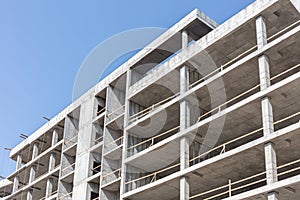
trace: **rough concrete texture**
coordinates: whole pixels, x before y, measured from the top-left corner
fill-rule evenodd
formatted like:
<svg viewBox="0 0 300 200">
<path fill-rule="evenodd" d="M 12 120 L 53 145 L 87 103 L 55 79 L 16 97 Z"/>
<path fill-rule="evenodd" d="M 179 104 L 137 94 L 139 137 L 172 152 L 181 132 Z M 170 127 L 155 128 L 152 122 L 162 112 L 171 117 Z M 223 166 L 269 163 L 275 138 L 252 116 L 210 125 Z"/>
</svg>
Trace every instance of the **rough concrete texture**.
<svg viewBox="0 0 300 200">
<path fill-rule="evenodd" d="M 299 147 L 300 141 L 300 105 L 299 101 L 300 67 L 300 0 L 258 0 L 227 21 L 219 25 L 196 9 L 155 40 L 148 46 L 77 100 L 11 151 L 10 157 L 16 161 L 16 170 L 4 180 L 0 181 L 0 198 L 7 199 L 69 199 L 134 200 L 149 199 L 158 200 L 239 199 L 298 200 L 300 196 L 300 179 L 299 175 L 300 157 Z"/>
</svg>

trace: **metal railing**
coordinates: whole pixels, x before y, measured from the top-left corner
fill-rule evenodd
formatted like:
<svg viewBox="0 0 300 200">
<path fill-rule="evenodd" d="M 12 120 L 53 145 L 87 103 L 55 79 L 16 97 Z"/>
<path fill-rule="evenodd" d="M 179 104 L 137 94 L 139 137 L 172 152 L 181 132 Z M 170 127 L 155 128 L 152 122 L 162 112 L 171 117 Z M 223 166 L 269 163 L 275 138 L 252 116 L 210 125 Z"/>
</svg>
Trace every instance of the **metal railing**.
<svg viewBox="0 0 300 200">
<path fill-rule="evenodd" d="M 257 50 L 257 45 L 255 45 L 236 57 L 226 63 L 203 77 L 195 82 L 190 84 L 189 87 L 190 89 L 194 87 L 200 83 L 206 80 L 216 74 L 222 71 L 226 68 L 231 65 L 238 60 L 248 55 L 256 50 Z M 270 42 L 282 35 L 299 24 L 300 24 L 300 20 L 299 20 L 294 23 L 290 25 L 273 35 L 268 38 L 267 39 L 268 42 Z"/>
<path fill-rule="evenodd" d="M 129 122 L 132 122 L 137 120 L 147 115 L 153 111 L 160 106 L 170 101 L 178 96 L 179 96 L 180 93 L 177 93 L 173 95 L 157 103 L 156 103 L 149 107 L 129 117 Z"/>
<path fill-rule="evenodd" d="M 53 196 L 58 193 L 57 189 L 56 191 L 52 192 L 49 197 L 46 197 L 46 196 L 40 199 L 41 200 L 45 200 L 45 199 L 50 197 Z"/>
<path fill-rule="evenodd" d="M 233 192 L 238 192 L 238 191 L 251 186 L 265 182 L 267 179 L 265 176 L 266 176 L 266 172 L 265 171 L 249 177 L 233 182 L 229 179 L 227 184 L 217 188 L 194 195 L 189 198 L 189 199 L 193 199 L 201 197 L 201 199 L 205 200 L 209 200 L 226 195 L 227 197 L 231 197 Z M 253 182 L 247 183 L 251 180 L 253 180 Z M 263 178 L 258 178 L 261 177 L 263 176 L 265 177 Z M 212 194 L 211 196 L 208 194 Z M 216 192 L 221 191 L 218 193 Z M 213 194 L 216 193 L 218 194 Z"/>
<path fill-rule="evenodd" d="M 73 191 L 66 194 L 61 193 L 64 195 L 60 196 L 60 193 L 58 197 L 59 200 L 68 198 L 72 198 L 73 192 Z"/>
<path fill-rule="evenodd" d="M 226 148 L 230 145 L 234 144 L 235 142 L 239 142 L 246 138 L 249 138 L 250 136 L 254 136 L 259 134 L 259 137 L 255 137 L 255 139 L 256 139 L 263 136 L 263 128 L 258 128 L 260 129 L 257 129 L 248 133 L 244 134 L 243 135 L 239 137 L 224 143 L 205 152 L 191 159 L 190 158 L 190 163 L 191 163 L 197 160 L 197 159 L 201 159 L 206 160 L 213 157 L 220 155 L 233 149 L 235 148 Z M 207 156 L 213 153 L 215 152 L 217 153 L 208 158 Z M 239 146 L 241 146 L 240 144 Z"/>
<path fill-rule="evenodd" d="M 103 135 L 99 137 L 94 140 L 94 145 L 98 144 L 103 141 Z"/>
<path fill-rule="evenodd" d="M 115 148 L 118 147 L 122 145 L 123 145 L 123 140 L 124 136 L 122 136 L 117 139 L 109 143 L 104 145 L 107 150 L 108 148 L 109 147 L 113 145 L 115 145 L 114 149 Z"/>
<path fill-rule="evenodd" d="M 75 169 L 75 165 L 76 163 L 75 162 L 71 164 L 62 169 L 61 170 L 61 175 L 62 177 L 74 171 Z M 67 171 L 66 173 L 64 172 Z"/>
<path fill-rule="evenodd" d="M 243 135 L 239 137 L 225 143 L 207 151 L 189 160 L 192 162 L 198 159 L 203 159 L 205 160 L 210 158 L 204 158 L 208 155 L 213 152 L 218 152 L 217 154 L 213 155 L 213 157 L 224 153 L 230 150 L 235 149 L 233 148 L 229 149 L 226 147 L 232 144 L 248 137 L 253 136 L 257 134 L 262 134 L 264 128 L 260 128 L 258 129 Z M 168 170 L 176 167 L 180 165 L 181 164 L 176 164 L 176 165 L 169 167 L 142 177 L 129 181 L 125 183 L 127 185 L 147 178 L 152 177 L 150 183 L 154 181 L 156 181 L 157 174 L 164 172 Z M 274 125 L 284 122 L 292 118 L 300 115 L 300 111 L 296 113 L 291 115 L 283 119 L 274 122 Z M 283 72 L 278 75 L 274 76 L 273 79 L 277 78 L 287 73 L 291 68 Z M 129 148 L 133 148 L 144 143 L 150 141 L 144 141 L 131 147 Z M 261 85 L 258 85 L 253 88 L 256 88 L 260 86 Z M 298 64 L 297 67 L 300 67 L 300 64 Z M 238 97 L 240 96 L 242 95 L 238 95 Z M 229 102 L 231 101 L 233 100 L 229 100 Z M 232 99 L 236 99 L 236 96 L 235 98 Z M 148 140 L 152 140 L 152 137 L 151 139 Z M 254 89 L 249 89 L 252 90 Z M 246 92 L 242 93 L 243 94 Z"/>
<path fill-rule="evenodd" d="M 300 159 L 293 161 L 286 164 L 280 165 L 282 166 L 277 167 L 277 171 L 282 171 L 278 173 L 277 172 L 277 177 L 280 178 L 285 175 L 287 175 L 300 170 Z M 298 164 L 298 167 L 290 168 L 290 167 L 295 165 Z M 289 168 L 285 170 L 282 170 L 286 168 Z"/>
<path fill-rule="evenodd" d="M 72 145 L 77 143 L 78 135 L 73 136 L 72 138 L 68 139 L 66 138 L 64 141 L 64 143 L 67 148 L 71 146 L 72 146 Z"/>
<path fill-rule="evenodd" d="M 170 170 L 174 169 L 178 167 L 179 169 L 180 163 L 176 163 L 178 164 L 175 164 L 166 168 L 160 170 L 150 174 L 143 176 L 139 178 L 137 178 L 133 180 L 127 181 L 125 184 L 126 186 L 130 184 L 132 185 L 138 182 L 139 181 L 145 180 L 149 178 L 150 178 L 150 179 L 149 183 L 146 184 L 148 184 L 156 181 L 161 178 L 159 175 Z M 180 169 L 176 170 L 179 171 L 179 170 Z"/>
<path fill-rule="evenodd" d="M 168 134 L 180 129 L 180 126 L 177 126 L 164 132 L 154 136 L 154 137 L 147 139 L 134 145 L 127 148 L 127 150 L 130 150 L 142 145 L 146 143 L 149 143 L 149 147 L 148 145 L 147 147 L 142 150 L 144 150 L 152 146 L 157 143 L 159 143 L 154 140 L 158 140 L 164 136 L 166 136 Z M 177 132 L 175 134 L 179 132 L 177 131 Z"/>
<path fill-rule="evenodd" d="M 93 173 L 93 175 L 97 174 L 101 172 L 101 169 L 102 165 L 100 164 L 96 166 L 91 168 L 91 170 Z"/>
<path fill-rule="evenodd" d="M 124 113 L 125 109 L 125 105 L 124 105 L 120 106 L 120 107 L 116 109 L 111 112 L 110 111 L 107 115 L 107 118 L 110 120 L 112 120 L 116 118 L 123 113 Z"/>
<path fill-rule="evenodd" d="M 112 179 L 105 183 L 105 185 L 109 184 L 121 177 L 121 168 L 119 168 L 109 173 L 102 176 L 102 180 L 104 181 L 107 180 L 108 177 L 112 177 Z M 113 175 L 115 176 L 112 176 Z"/>
<path fill-rule="evenodd" d="M 98 116 L 103 113 L 105 112 L 106 108 L 104 106 L 103 108 L 96 112 L 97 117 Z"/>
<path fill-rule="evenodd" d="M 260 84 L 258 84 L 250 89 L 225 102 L 209 111 L 200 116 L 199 117 L 196 123 L 201 121 L 203 119 L 210 116 L 210 115 L 215 114 L 220 112 L 226 108 L 228 107 L 226 106 L 234 101 L 236 101 L 246 95 L 249 94 L 257 89 L 261 88 L 260 87 Z M 275 76 L 270 78 L 270 81 L 277 79 L 281 77 L 291 71 L 297 69 L 295 68 L 300 68 L 300 64 L 298 64 L 286 70 Z"/>
<path fill-rule="evenodd" d="M 238 191 L 245 188 L 253 186 L 257 184 L 261 184 L 267 180 L 266 173 L 265 171 L 260 173 L 240 180 L 233 182 L 229 179 L 228 184 L 224 185 L 220 187 L 209 190 L 192 196 L 188 199 L 194 199 L 199 197 L 204 200 L 209 200 L 220 197 L 226 195 L 227 197 L 231 197 L 233 192 L 236 194 L 238 193 L 242 193 L 244 191 Z M 287 175 L 300 170 L 300 167 L 292 167 L 296 164 L 300 164 L 300 159 L 293 161 L 283 165 L 277 167 L 276 170 L 281 170 L 283 171 L 279 173 L 277 175 L 278 178 L 282 176 Z M 264 178 L 258 178 L 262 176 L 264 176 Z M 289 168 L 285 170 L 282 170 L 285 168 Z M 211 196 L 208 194 L 212 194 Z M 249 181 L 254 180 L 251 182 Z M 221 191 L 218 193 L 216 192 Z"/>
</svg>

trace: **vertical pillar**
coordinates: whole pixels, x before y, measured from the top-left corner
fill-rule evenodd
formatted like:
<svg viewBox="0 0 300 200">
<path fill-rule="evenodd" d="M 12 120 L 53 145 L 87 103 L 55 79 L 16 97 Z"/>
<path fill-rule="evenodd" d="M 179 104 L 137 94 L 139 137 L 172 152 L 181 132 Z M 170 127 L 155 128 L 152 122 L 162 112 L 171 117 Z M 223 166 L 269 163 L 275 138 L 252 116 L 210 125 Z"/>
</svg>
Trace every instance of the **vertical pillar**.
<svg viewBox="0 0 300 200">
<path fill-rule="evenodd" d="M 124 131 L 123 140 L 122 160 L 121 167 L 121 176 L 120 195 L 120 199 L 123 200 L 122 195 L 123 194 L 126 192 L 126 177 L 127 167 L 125 163 L 126 162 L 124 162 L 128 155 L 127 149 L 128 145 L 128 132 Z M 126 80 L 126 85 L 125 104 L 124 123 L 124 129 L 128 126 L 129 122 L 130 110 L 130 102 L 128 98 L 128 92 L 131 85 L 132 75 L 132 69 L 130 69 L 127 71 Z"/>
<path fill-rule="evenodd" d="M 95 100 L 93 96 L 90 96 L 87 100 L 82 103 L 80 107 L 80 114 L 74 112 L 74 118 L 75 126 L 65 131 L 72 131 L 73 135 L 78 134 L 78 140 L 76 151 L 76 159 L 74 172 L 72 200 L 78 200 L 87 199 L 89 191 L 89 183 L 86 181 L 89 176 L 90 172 L 90 167 L 89 163 L 90 157 L 90 151 L 87 150 L 91 147 L 93 137 L 92 136 L 93 126 L 91 122 L 94 117 L 94 106 Z M 77 131 L 78 129 L 78 133 L 76 133 Z"/>
<path fill-rule="evenodd" d="M 265 164 L 266 172 L 267 184 L 271 184 L 277 181 L 277 162 L 276 155 L 275 144 L 271 142 L 265 144 L 264 148 L 265 154 Z M 262 111 L 263 133 L 265 137 L 267 137 L 274 132 L 273 118 L 273 114 L 272 105 L 269 97 L 265 96 L 261 102 Z M 260 88 L 261 90 L 265 90 L 271 85 L 270 80 L 270 71 L 269 60 L 266 55 L 261 55 L 258 59 L 259 70 Z M 265 20 L 261 15 L 256 20 L 256 28 L 257 42 L 257 46 L 259 50 L 264 47 L 267 43 L 267 32 Z M 278 193 L 272 192 L 267 195 L 268 200 L 278 200 Z"/>
<path fill-rule="evenodd" d="M 264 16 L 260 16 L 256 18 L 256 31 L 257 43 L 258 49 L 259 49 L 266 45 L 267 43 L 267 32 L 265 20 L 263 17 Z"/>
<path fill-rule="evenodd" d="M 22 158 L 21 154 L 18 154 L 17 156 L 16 167 L 16 171 L 20 169 L 22 164 Z"/>
<path fill-rule="evenodd" d="M 268 194 L 267 196 L 268 200 L 279 200 L 279 194 L 276 192 L 272 192 L 268 193 Z"/>
<path fill-rule="evenodd" d="M 56 160 L 56 153 L 52 153 L 50 154 L 49 163 L 49 169 L 48 167 L 49 172 L 53 170 L 55 167 L 56 162 L 55 164 Z"/>
<path fill-rule="evenodd" d="M 58 129 L 54 129 L 52 135 L 52 141 L 51 145 L 54 146 L 58 141 Z"/>
<path fill-rule="evenodd" d="M 182 33 L 182 49 L 186 49 L 188 46 L 188 34 L 186 30 L 185 29 Z"/>
<path fill-rule="evenodd" d="M 46 186 L 46 193 L 45 197 L 47 198 L 51 196 L 52 195 L 53 185 L 53 178 L 49 178 L 47 181 Z"/>
<path fill-rule="evenodd" d="M 27 193 L 27 200 L 32 200 L 33 198 L 32 197 L 33 193 L 33 189 L 29 189 Z"/>
<path fill-rule="evenodd" d="M 33 182 L 35 178 L 36 174 L 36 167 L 34 164 L 30 169 L 29 180 L 29 184 Z"/>
<path fill-rule="evenodd" d="M 261 55 L 258 60 L 259 68 L 260 84 L 261 91 L 267 88 L 271 85 L 270 80 L 270 71 L 269 60 L 267 56 L 265 55 Z"/>
<path fill-rule="evenodd" d="M 266 172 L 267 184 L 271 184 L 275 182 L 277 182 L 277 162 L 276 155 L 275 146 L 272 142 L 268 142 L 270 143 L 265 144 L 265 158 Z"/>
<path fill-rule="evenodd" d="M 16 193 L 14 192 L 18 191 L 19 183 L 19 177 L 17 176 L 14 177 L 13 188 L 12 193 Z"/>
<path fill-rule="evenodd" d="M 261 102 L 262 112 L 263 130 L 264 135 L 267 136 L 274 132 L 273 115 L 273 111 L 271 102 L 269 97 L 264 97 Z"/>
<path fill-rule="evenodd" d="M 38 156 L 39 150 L 39 144 L 38 143 L 34 143 L 33 147 L 32 156 L 32 160 L 36 158 Z"/>
<path fill-rule="evenodd" d="M 180 103 L 180 129 L 181 131 L 189 127 L 190 125 L 190 111 L 189 102 L 186 100 L 182 100 Z M 189 138 L 187 137 L 182 137 L 180 141 L 180 154 L 181 166 L 181 170 L 185 169 L 185 168 L 189 167 Z M 189 79 L 188 67 L 184 66 L 180 69 L 180 90 L 181 94 L 187 91 Z"/>
<path fill-rule="evenodd" d="M 184 137 L 180 139 L 180 170 L 183 170 L 189 167 L 189 144 L 190 142 L 188 137 Z M 180 132 L 190 126 L 190 111 L 189 102 L 186 100 L 182 100 L 180 103 Z M 180 200 L 189 200 L 190 186 L 190 184 L 189 177 L 183 175 L 180 179 Z M 187 66 L 183 66 L 180 70 L 180 92 L 181 94 L 185 93 L 188 89 L 189 83 L 189 71 Z M 182 31 L 182 49 L 184 50 L 187 48 L 188 44 L 188 35 L 186 31 Z"/>
</svg>

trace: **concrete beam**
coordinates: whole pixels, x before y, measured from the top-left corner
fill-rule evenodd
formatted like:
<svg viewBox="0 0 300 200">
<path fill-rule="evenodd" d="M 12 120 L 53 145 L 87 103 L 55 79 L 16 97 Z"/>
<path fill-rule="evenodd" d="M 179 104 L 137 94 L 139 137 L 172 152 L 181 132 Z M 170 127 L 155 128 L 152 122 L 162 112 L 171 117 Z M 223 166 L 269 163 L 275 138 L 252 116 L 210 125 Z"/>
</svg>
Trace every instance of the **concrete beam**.
<svg viewBox="0 0 300 200">
<path fill-rule="evenodd" d="M 298 0 L 291 0 L 291 1 L 294 6 L 298 11 L 299 13 L 300 11 L 300 1 Z"/>
</svg>

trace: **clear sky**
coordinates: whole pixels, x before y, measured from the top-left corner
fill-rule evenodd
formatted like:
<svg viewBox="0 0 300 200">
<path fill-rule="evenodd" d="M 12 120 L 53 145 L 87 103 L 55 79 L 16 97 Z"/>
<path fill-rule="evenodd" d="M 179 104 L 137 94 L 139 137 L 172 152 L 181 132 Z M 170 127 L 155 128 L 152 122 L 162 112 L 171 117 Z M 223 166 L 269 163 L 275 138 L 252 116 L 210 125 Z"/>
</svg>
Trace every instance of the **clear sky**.
<svg viewBox="0 0 300 200">
<path fill-rule="evenodd" d="M 1 92 L 0 99 L 0 126 L 0 176 L 8 176 L 14 169 L 14 163 L 8 159 L 9 152 L 4 150 L 5 147 L 13 147 L 23 140 L 18 136 L 22 133 L 29 135 L 45 123 L 43 116 L 52 118 L 72 102 L 72 90 L 77 71 L 84 59 L 94 47 L 111 36 L 130 29 L 148 27 L 156 27 L 169 28 L 192 10 L 198 8 L 220 24 L 255 0 L 127 0 L 91 0 L 87 1 L 71 0 L 28 0 L 24 1 L 8 0 L 0 0 L 0 88 Z"/>
</svg>

